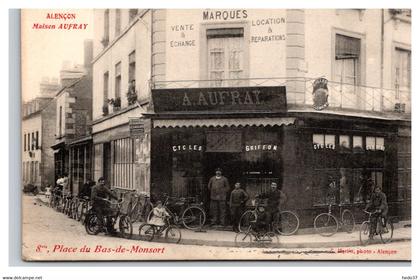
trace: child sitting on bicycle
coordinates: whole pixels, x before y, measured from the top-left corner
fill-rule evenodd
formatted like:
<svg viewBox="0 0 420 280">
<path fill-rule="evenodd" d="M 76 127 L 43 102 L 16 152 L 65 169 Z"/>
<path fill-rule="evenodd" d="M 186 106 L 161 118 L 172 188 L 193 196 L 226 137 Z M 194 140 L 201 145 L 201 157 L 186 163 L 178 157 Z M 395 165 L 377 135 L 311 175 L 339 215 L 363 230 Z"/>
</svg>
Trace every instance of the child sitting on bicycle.
<svg viewBox="0 0 420 280">
<path fill-rule="evenodd" d="M 267 218 L 267 212 L 265 211 L 265 207 L 261 205 L 258 205 L 256 209 L 256 219 L 254 222 L 253 230 L 257 232 L 264 232 L 269 231 L 268 226 L 266 222 Z"/>
<path fill-rule="evenodd" d="M 160 227 L 165 225 L 165 221 L 166 217 L 170 217 L 170 215 L 167 211 L 166 209 L 162 204 L 162 200 L 161 202 L 160 200 L 156 202 L 157 206 L 153 208 L 153 214 L 151 220 L 150 218 L 149 224 L 156 225 L 154 226 Z"/>
<path fill-rule="evenodd" d="M 383 229 L 386 230 L 386 222 L 388 210 L 387 197 L 382 191 L 380 186 L 376 185 L 370 199 L 369 203 L 365 206 L 365 211 L 368 210 L 375 213 L 372 216 L 372 220 L 370 232 L 368 237 L 372 238 L 376 231 L 377 224 L 379 224 L 379 230 L 382 231 Z M 380 223 L 377 222 L 380 217 Z"/>
</svg>

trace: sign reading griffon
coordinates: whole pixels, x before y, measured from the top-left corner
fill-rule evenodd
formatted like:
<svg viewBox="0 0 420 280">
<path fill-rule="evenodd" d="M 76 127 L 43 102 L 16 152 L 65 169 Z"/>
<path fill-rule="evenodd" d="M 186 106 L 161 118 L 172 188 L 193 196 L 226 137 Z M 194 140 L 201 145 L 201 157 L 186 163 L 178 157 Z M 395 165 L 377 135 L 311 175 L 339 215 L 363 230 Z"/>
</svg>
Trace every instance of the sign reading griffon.
<svg viewBox="0 0 420 280">
<path fill-rule="evenodd" d="M 324 78 L 319 78 L 314 81 L 313 86 L 313 93 L 312 91 L 313 99 L 313 108 L 316 110 L 322 110 L 327 107 L 328 107 L 328 90 L 327 83 L 328 85 L 328 80 Z"/>
</svg>

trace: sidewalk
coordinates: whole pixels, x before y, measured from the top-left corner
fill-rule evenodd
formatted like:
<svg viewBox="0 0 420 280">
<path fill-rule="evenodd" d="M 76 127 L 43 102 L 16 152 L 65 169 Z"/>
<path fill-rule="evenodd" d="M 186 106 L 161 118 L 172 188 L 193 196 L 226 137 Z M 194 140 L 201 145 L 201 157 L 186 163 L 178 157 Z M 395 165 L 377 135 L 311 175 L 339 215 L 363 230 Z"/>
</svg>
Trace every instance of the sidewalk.
<svg viewBox="0 0 420 280">
<path fill-rule="evenodd" d="M 360 246 L 359 235 L 359 225 L 356 225 L 355 231 L 349 234 L 344 232 L 338 232 L 334 235 L 329 237 L 325 237 L 312 233 L 310 229 L 304 229 L 297 231 L 305 234 L 300 234 L 289 236 L 279 236 L 279 244 L 276 246 L 270 246 L 270 247 L 293 248 L 315 248 L 338 247 L 343 247 Z M 210 229 L 206 229 L 202 232 L 197 232 L 185 229 L 181 229 L 182 235 L 181 244 L 196 245 L 221 246 L 228 247 L 235 247 L 235 243 L 234 241 L 236 233 L 231 231 L 225 231 Z M 404 221 L 394 225 L 394 230 L 392 242 L 411 241 L 411 228 L 403 226 L 412 223 L 409 221 Z M 133 239 L 139 239 L 138 234 L 137 236 L 139 224 L 133 224 Z M 35 198 L 48 206 L 48 199 L 46 199 L 44 195 L 39 195 Z M 378 235 L 374 240 L 374 244 L 377 244 L 381 242 Z M 159 242 L 159 240 L 154 240 L 154 242 Z M 64 214 L 63 217 L 67 218 Z"/>
</svg>

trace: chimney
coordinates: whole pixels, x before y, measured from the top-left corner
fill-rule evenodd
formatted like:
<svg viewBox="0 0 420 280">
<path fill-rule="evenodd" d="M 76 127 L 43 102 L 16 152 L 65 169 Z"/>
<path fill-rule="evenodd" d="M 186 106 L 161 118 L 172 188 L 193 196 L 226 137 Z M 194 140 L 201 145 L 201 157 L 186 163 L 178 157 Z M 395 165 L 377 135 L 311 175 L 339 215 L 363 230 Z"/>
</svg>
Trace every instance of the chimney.
<svg viewBox="0 0 420 280">
<path fill-rule="evenodd" d="M 92 64 L 91 65 L 93 58 L 93 40 L 89 39 L 86 39 L 84 42 L 84 67 L 89 74 L 91 74 Z"/>
</svg>

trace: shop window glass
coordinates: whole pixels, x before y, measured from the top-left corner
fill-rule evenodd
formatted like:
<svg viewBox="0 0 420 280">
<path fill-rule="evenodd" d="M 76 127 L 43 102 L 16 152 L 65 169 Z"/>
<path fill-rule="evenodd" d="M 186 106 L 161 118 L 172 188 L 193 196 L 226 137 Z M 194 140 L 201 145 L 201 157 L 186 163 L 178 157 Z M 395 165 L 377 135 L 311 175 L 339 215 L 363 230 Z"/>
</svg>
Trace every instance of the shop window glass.
<svg viewBox="0 0 420 280">
<path fill-rule="evenodd" d="M 350 150 L 350 137 L 347 135 L 340 135 L 339 138 L 339 144 L 340 152 L 349 152 Z"/>
<path fill-rule="evenodd" d="M 339 186 L 340 200 L 340 204 L 349 204 L 350 202 L 352 181 L 351 178 L 351 169 L 344 168 L 340 168 L 339 173 L 340 178 L 339 179 Z"/>
<path fill-rule="evenodd" d="M 366 137 L 366 150 L 375 150 L 375 137 Z"/>
<path fill-rule="evenodd" d="M 317 206 L 322 205 L 327 205 L 331 204 L 333 205 L 337 204 L 339 196 L 338 190 L 337 173 L 336 169 L 315 169 L 314 171 L 312 193 L 313 201 L 313 205 Z"/>
<path fill-rule="evenodd" d="M 360 152 L 364 151 L 363 150 L 363 140 L 362 136 L 353 136 L 353 150 L 355 153 Z"/>
<path fill-rule="evenodd" d="M 329 149 L 335 149 L 335 135 L 325 135 L 325 147 Z"/>
<path fill-rule="evenodd" d="M 190 133 L 187 132 L 183 133 L 174 133 L 172 136 L 172 191 L 171 196 L 178 197 L 201 197 L 203 192 L 203 178 L 201 170 L 202 170 L 203 154 L 205 148 L 203 144 L 204 140 L 204 135 L 201 133 Z"/>
<path fill-rule="evenodd" d="M 313 137 L 313 143 L 314 149 L 319 149 L 324 148 L 324 135 L 322 134 L 314 134 Z"/>
<path fill-rule="evenodd" d="M 378 150 L 382 150 L 382 152 L 385 148 L 384 143 L 384 138 L 382 137 L 376 137 L 375 149 Z"/>
</svg>

